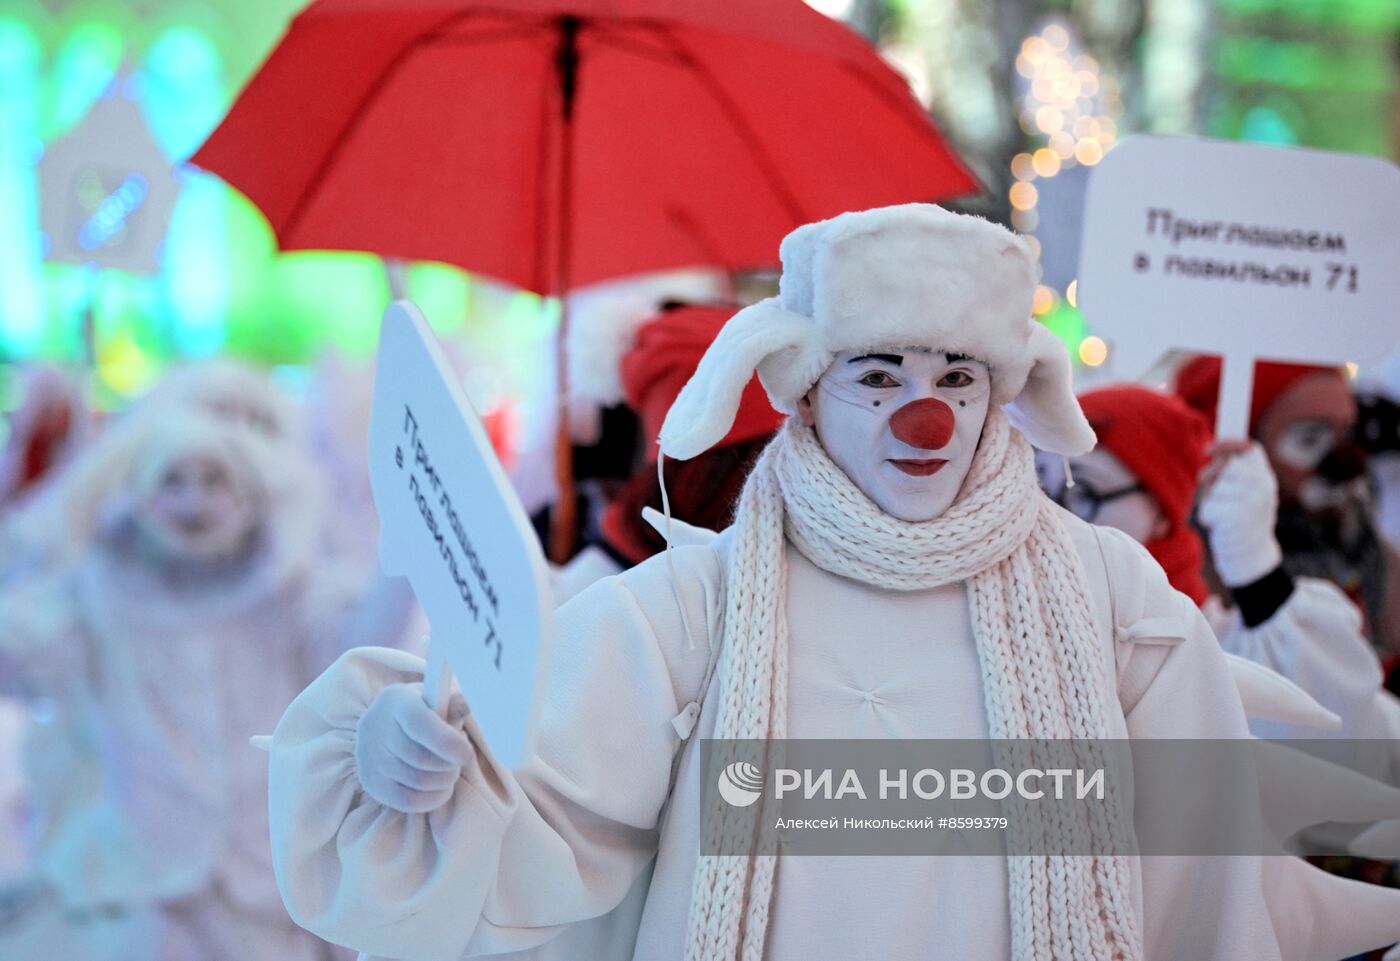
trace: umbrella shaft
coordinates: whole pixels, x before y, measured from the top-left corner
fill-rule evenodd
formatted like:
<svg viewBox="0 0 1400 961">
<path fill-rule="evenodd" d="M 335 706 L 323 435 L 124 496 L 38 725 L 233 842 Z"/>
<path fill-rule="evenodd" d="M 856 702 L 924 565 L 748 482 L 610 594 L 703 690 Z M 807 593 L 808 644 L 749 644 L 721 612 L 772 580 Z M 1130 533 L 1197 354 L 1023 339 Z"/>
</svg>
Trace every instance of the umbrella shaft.
<svg viewBox="0 0 1400 961">
<path fill-rule="evenodd" d="M 573 117 L 579 62 L 577 39 L 580 23 L 578 17 L 564 16 L 559 19 L 560 41 L 556 56 L 560 87 L 562 123 L 559 150 L 559 215 L 554 284 L 561 308 L 557 350 L 558 378 L 557 390 L 558 424 L 556 439 L 556 483 L 558 494 L 552 518 L 549 542 L 550 560 L 562 565 L 572 557 L 576 549 L 577 507 L 572 458 L 572 443 L 568 414 L 569 391 L 565 348 L 568 321 L 569 257 L 571 253 Z"/>
<path fill-rule="evenodd" d="M 559 75 L 563 119 L 567 123 L 572 120 L 576 89 L 579 63 L 579 55 L 577 39 L 581 21 L 576 16 L 564 16 L 559 19 L 560 42 L 556 57 L 556 65 Z"/>
</svg>

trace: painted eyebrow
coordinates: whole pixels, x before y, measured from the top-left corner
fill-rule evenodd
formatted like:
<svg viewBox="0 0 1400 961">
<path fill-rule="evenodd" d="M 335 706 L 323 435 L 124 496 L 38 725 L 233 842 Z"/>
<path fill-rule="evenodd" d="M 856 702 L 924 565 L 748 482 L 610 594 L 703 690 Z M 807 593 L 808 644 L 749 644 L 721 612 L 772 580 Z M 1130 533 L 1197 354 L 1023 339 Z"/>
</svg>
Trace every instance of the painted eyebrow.
<svg viewBox="0 0 1400 961">
<path fill-rule="evenodd" d="M 966 354 L 956 353 L 945 353 L 945 359 L 947 363 L 952 364 L 961 362 L 975 360 L 972 356 Z"/>
<path fill-rule="evenodd" d="M 852 358 L 848 360 L 848 364 L 854 364 L 862 361 L 871 360 L 877 360 L 895 366 L 901 366 L 903 359 L 902 355 L 881 353 L 872 353 Z"/>
</svg>

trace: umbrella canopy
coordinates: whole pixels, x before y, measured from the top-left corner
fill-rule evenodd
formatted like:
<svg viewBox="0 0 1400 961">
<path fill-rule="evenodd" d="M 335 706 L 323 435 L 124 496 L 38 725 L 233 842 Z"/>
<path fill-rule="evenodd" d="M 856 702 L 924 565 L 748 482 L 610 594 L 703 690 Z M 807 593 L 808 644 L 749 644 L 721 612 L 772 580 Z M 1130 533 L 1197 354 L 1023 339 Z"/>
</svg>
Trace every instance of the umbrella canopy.
<svg viewBox="0 0 1400 961">
<path fill-rule="evenodd" d="M 901 78 L 858 35 L 795 0 L 319 0 L 303 12 L 192 162 L 219 175 L 250 197 L 268 217 L 283 249 L 366 249 L 390 258 L 444 261 L 545 295 L 630 274 L 694 265 L 739 269 L 776 264 L 779 242 L 793 227 L 849 210 L 916 200 L 936 200 L 975 190 L 975 181 L 949 151 Z M 558 508 L 551 522 L 550 556 L 561 563 L 574 552 L 576 516 L 569 441 L 562 420 L 557 456 Z M 561 362 L 559 399 L 568 395 Z"/>
<path fill-rule="evenodd" d="M 975 181 L 947 148 L 901 78 L 857 34 L 795 0 L 321 0 L 305 10 L 192 162 L 223 177 L 251 198 L 269 218 L 283 249 L 355 249 L 397 258 L 445 261 L 544 294 L 634 273 L 698 264 L 737 269 L 776 264 L 779 239 L 797 225 L 848 210 L 912 200 L 937 200 L 976 190 Z"/>
</svg>

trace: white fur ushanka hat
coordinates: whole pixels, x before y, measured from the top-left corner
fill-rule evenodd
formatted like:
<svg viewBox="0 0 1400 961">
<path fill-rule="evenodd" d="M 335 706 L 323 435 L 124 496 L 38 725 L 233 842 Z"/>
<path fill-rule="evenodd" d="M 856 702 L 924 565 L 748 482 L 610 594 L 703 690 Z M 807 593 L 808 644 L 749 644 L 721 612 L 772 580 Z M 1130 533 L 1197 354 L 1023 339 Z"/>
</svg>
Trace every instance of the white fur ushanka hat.
<svg viewBox="0 0 1400 961">
<path fill-rule="evenodd" d="M 1072 457 L 1092 449 L 1096 439 L 1074 396 L 1069 355 L 1062 342 L 1032 317 L 1031 304 L 1039 277 L 1035 259 L 1025 242 L 1007 229 L 978 217 L 956 214 L 931 204 L 908 204 L 845 214 L 796 229 L 782 241 L 780 294 L 745 309 L 728 321 L 669 411 L 658 442 L 665 456 L 683 460 L 696 456 L 722 439 L 731 426 L 744 388 L 756 370 L 775 408 L 791 414 L 841 350 L 919 346 L 964 354 L 986 363 L 991 371 L 993 403 L 1006 405 L 1011 422 L 1038 448 Z"/>
</svg>

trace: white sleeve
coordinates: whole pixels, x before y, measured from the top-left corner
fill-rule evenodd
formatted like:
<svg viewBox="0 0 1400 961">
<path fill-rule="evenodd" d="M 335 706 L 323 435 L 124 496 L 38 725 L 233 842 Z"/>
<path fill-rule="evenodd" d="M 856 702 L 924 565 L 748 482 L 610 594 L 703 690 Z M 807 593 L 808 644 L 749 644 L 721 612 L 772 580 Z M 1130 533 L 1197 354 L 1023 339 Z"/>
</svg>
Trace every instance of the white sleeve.
<svg viewBox="0 0 1400 961">
<path fill-rule="evenodd" d="M 1378 743 L 1358 744 L 1353 766 L 1374 778 L 1394 782 L 1400 774 L 1400 760 L 1395 758 L 1396 717 L 1400 710 L 1395 698 L 1382 687 L 1383 673 L 1378 656 L 1362 632 L 1361 613 L 1339 588 L 1325 580 L 1299 577 L 1289 598 L 1267 622 L 1248 628 L 1237 611 L 1232 613 L 1227 627 L 1219 633 L 1221 646 L 1227 651 L 1273 669 L 1290 680 L 1343 720 L 1341 730 L 1328 734 L 1294 725 L 1263 721 L 1250 722 L 1255 735 L 1273 739 L 1333 737 Z"/>
<path fill-rule="evenodd" d="M 1239 958 L 1329 961 L 1386 945 L 1400 936 L 1400 891 L 1334 878 L 1291 856 L 1181 856 L 1142 857 L 1145 956 L 1154 961 Z M 1124 710 L 1130 738 L 1217 739 L 1249 736 L 1242 704 L 1219 645 L 1208 623 L 1189 599 L 1170 588 L 1163 574 L 1139 546 L 1106 530 L 1101 540 L 1115 578 L 1115 633 L 1134 648 L 1126 674 L 1151 672 L 1131 685 L 1137 689 Z M 1154 807 L 1197 804 L 1209 817 L 1211 784 L 1190 785 L 1175 781 L 1144 791 L 1139 779 L 1135 819 L 1151 818 Z M 1250 788 L 1236 782 L 1231 791 Z"/>
<path fill-rule="evenodd" d="M 717 593 L 704 583 L 673 592 L 664 565 L 650 564 L 596 584 L 556 612 L 557 628 L 534 746 L 525 762 L 513 772 L 496 764 L 458 694 L 450 719 L 461 723 L 476 747 L 478 763 L 465 770 L 449 802 L 427 815 L 409 815 L 379 806 L 359 788 L 353 755 L 356 721 L 379 690 L 388 684 L 421 681 L 422 660 L 406 653 L 371 648 L 348 653 L 298 697 L 279 724 L 271 745 L 270 801 L 273 856 L 282 897 L 296 922 L 328 940 L 374 955 L 428 961 L 519 950 L 544 942 L 571 923 L 603 914 L 619 903 L 656 850 L 659 820 L 669 796 L 673 756 L 681 743 L 672 721 L 699 687 L 708 661 L 706 625 L 712 624 Z M 694 650 L 686 646 L 680 603 L 697 638 Z M 678 552 L 678 573 L 695 572 L 695 557 L 684 563 Z"/>
<path fill-rule="evenodd" d="M 70 574 L 62 573 L 9 589 L 0 594 L 0 696 L 22 698 L 47 697 L 63 699 L 82 695 L 90 668 L 88 643 L 77 613 L 79 609 Z"/>
</svg>

